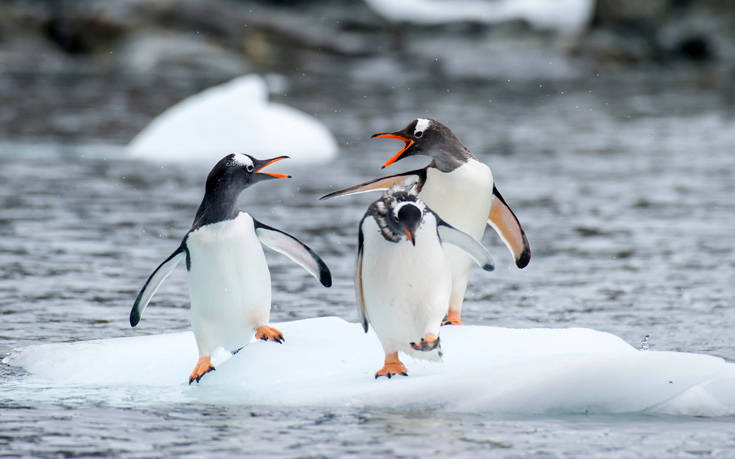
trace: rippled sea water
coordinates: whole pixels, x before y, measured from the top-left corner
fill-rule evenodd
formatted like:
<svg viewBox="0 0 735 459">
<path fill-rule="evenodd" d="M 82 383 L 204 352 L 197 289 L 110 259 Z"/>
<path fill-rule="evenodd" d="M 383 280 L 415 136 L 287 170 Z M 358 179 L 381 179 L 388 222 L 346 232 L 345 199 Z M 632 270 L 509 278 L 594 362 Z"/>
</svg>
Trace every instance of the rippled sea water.
<svg viewBox="0 0 735 459">
<path fill-rule="evenodd" d="M 347 81 L 292 77 L 288 92 L 273 97 L 319 116 L 337 136 L 343 151 L 333 164 L 278 165 L 294 175 L 291 181 L 263 183 L 244 192 L 239 204 L 261 221 L 298 235 L 323 257 L 333 271 L 334 287 L 326 291 L 283 256 L 269 256 L 273 282 L 273 321 L 332 315 L 356 321 L 352 281 L 358 222 L 372 196 L 365 195 L 319 203 L 319 195 L 380 175 L 379 166 L 400 147 L 393 141 L 368 139 L 373 132 L 401 128 L 417 115 L 442 119 L 494 172 L 496 183 L 526 229 L 534 253 L 528 269 L 518 270 L 492 230 L 484 238 L 498 265 L 491 277 L 474 270 L 462 314 L 466 323 L 514 327 L 588 327 L 613 333 L 635 346 L 648 334 L 651 349 L 707 353 L 735 361 L 735 250 L 732 242 L 735 226 L 735 121 L 717 81 L 684 72 L 664 71 L 651 74 L 598 75 L 562 81 L 477 81 L 417 83 L 405 78 L 395 85 L 364 80 L 355 74 Z M 135 85 L 119 87 L 90 76 L 79 81 L 30 81 L 25 89 L 84 87 L 69 96 L 80 105 L 96 103 L 97 109 L 68 123 L 89 123 L 91 132 L 85 145 L 67 145 L 33 135 L 51 126 L 63 130 L 63 103 L 51 101 L 27 114 L 28 124 L 7 124 L 4 134 L 11 138 L 21 133 L 31 140 L 0 143 L 0 355 L 30 344 L 164 333 L 188 328 L 188 295 L 183 268 L 168 278 L 137 329 L 129 328 L 128 315 L 133 299 L 149 272 L 174 249 L 188 228 L 199 203 L 209 166 L 181 164 L 156 165 L 127 159 L 118 145 L 146 123 L 140 101 L 119 113 L 119 101 L 134 97 L 141 88 Z M 1 386 L 22 376 L 19 369 L 0 364 L 0 450 L 9 455 L 75 456 L 80 455 L 173 455 L 226 456 L 236 454 L 307 457 L 347 455 L 549 457 L 735 457 L 735 419 L 628 415 L 512 416 L 450 413 L 437 409 L 293 408 L 233 405 L 111 406 L 83 395 L 44 403 L 17 399 Z M 386 172 L 404 170 L 426 164 L 425 157 L 401 161 Z M 6 75 L 4 98 L 21 105 L 7 90 L 18 82 Z M 182 97 L 191 87 L 170 89 L 169 98 Z"/>
</svg>

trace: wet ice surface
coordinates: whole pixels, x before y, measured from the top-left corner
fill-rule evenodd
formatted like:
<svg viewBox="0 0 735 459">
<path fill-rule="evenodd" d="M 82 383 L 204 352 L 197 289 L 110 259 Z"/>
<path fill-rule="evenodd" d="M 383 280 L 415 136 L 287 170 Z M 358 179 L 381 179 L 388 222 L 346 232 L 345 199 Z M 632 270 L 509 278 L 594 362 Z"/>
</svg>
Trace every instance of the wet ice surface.
<svg viewBox="0 0 735 459">
<path fill-rule="evenodd" d="M 659 75 L 654 78 L 588 79 L 562 83 L 512 82 L 385 86 L 361 80 L 337 92 L 316 92 L 314 81 L 295 81 L 287 97 L 273 97 L 320 117 L 337 137 L 343 150 L 334 165 L 313 167 L 282 165 L 295 179 L 261 184 L 242 194 L 241 205 L 261 221 L 296 234 L 322 255 L 334 274 L 334 287 L 326 291 L 283 256 L 269 255 L 273 280 L 273 320 L 278 321 L 333 315 L 356 321 L 352 281 L 357 224 L 372 196 L 366 195 L 318 203 L 320 194 L 379 175 L 379 166 L 399 148 L 398 142 L 368 139 L 371 133 L 402 127 L 415 116 L 433 116 L 447 123 L 471 150 L 492 167 L 498 186 L 524 225 L 534 252 L 530 266 L 519 272 L 492 230 L 484 237 L 498 265 L 491 277 L 475 269 L 462 316 L 467 323 L 507 327 L 586 327 L 613 333 L 636 347 L 647 334 L 650 349 L 705 353 L 735 361 L 735 345 L 732 336 L 735 270 L 732 239 L 735 210 L 735 131 L 718 92 L 688 78 Z M 135 294 L 150 271 L 173 250 L 191 223 L 208 169 L 189 165 L 153 166 L 124 158 L 120 148 L 3 144 L 0 159 L 0 312 L 2 316 L 1 353 L 32 344 L 163 333 L 188 329 L 187 291 L 183 268 L 167 279 L 137 329 L 130 329 L 126 320 Z M 317 456 L 343 454 L 468 455 L 491 450 L 502 456 L 538 455 L 659 457 L 663 455 L 733 455 L 732 418 L 708 419 L 630 415 L 526 417 L 438 412 L 431 409 L 267 408 L 235 404 L 174 404 L 121 408 L 93 401 L 81 390 L 77 395 L 47 403 L 28 402 L 4 393 L 0 441 L 4 451 L 46 454 L 62 450 L 74 454 L 229 454 L 243 452 Z M 383 173 L 424 165 L 425 159 L 401 161 Z M 92 122 L 98 136 L 120 141 L 122 134 L 107 134 L 108 125 Z M 2 381 L 17 381 L 19 370 L 0 365 Z M 114 118 L 102 105 L 98 119 Z"/>
<path fill-rule="evenodd" d="M 89 401 L 119 406 L 159 403 L 236 403 L 254 406 L 386 407 L 403 408 L 431 406 L 440 411 L 518 414 L 586 414 L 637 413 L 712 416 L 735 415 L 735 364 L 710 356 L 699 354 L 637 350 L 612 334 L 578 328 L 550 329 L 516 329 L 471 325 L 444 328 L 441 333 L 443 358 L 440 363 L 403 357 L 409 377 L 374 379 L 375 370 L 382 366 L 384 354 L 373 331 L 364 333 L 360 324 L 333 317 L 321 317 L 273 324 L 287 338 L 281 345 L 254 340 L 234 356 L 223 349 L 211 356 L 216 370 L 192 386 L 185 379 L 197 357 L 195 340 L 192 332 L 29 346 L 13 353 L 2 361 L 27 371 L 29 376 L 7 383 L 0 392 L 25 401 L 46 402 L 77 395 L 81 390 Z"/>
</svg>

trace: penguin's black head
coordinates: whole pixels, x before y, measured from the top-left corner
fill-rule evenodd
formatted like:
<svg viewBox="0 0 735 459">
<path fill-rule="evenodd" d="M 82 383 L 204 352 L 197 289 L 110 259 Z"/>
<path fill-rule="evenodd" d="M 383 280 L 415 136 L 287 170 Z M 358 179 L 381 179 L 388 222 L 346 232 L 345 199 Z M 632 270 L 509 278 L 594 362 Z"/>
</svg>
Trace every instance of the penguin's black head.
<svg viewBox="0 0 735 459">
<path fill-rule="evenodd" d="M 392 138 L 404 141 L 404 148 L 383 164 L 384 168 L 399 160 L 409 156 L 418 155 L 426 155 L 431 156 L 441 169 L 449 171 L 462 164 L 471 154 L 447 126 L 433 119 L 418 118 L 414 120 L 403 129 L 395 132 L 375 134 L 371 137 Z"/>
<path fill-rule="evenodd" d="M 396 186 L 386 192 L 381 199 L 375 202 L 375 214 L 376 220 L 383 234 L 386 239 L 394 242 L 398 242 L 405 236 L 414 246 L 416 240 L 415 231 L 420 227 L 426 207 L 424 203 L 417 197 L 415 190 L 403 188 Z"/>
<path fill-rule="evenodd" d="M 262 160 L 257 159 L 249 155 L 237 153 L 228 155 L 221 159 L 213 168 L 210 172 L 207 179 L 206 188 L 209 192 L 217 189 L 228 188 L 238 192 L 257 182 L 264 180 L 290 178 L 291 176 L 286 174 L 272 173 L 262 171 L 265 167 L 280 160 L 288 158 L 288 156 L 283 156 Z"/>
<path fill-rule="evenodd" d="M 415 246 L 415 233 L 418 228 L 419 227 L 423 217 L 423 210 L 414 202 L 401 202 L 392 209 L 392 220 L 400 226 L 400 230 L 406 235 L 411 243 Z"/>
<path fill-rule="evenodd" d="M 205 194 L 195 217 L 192 230 L 214 223 L 235 218 L 239 213 L 236 207 L 237 199 L 243 190 L 253 184 L 263 180 L 289 178 L 291 175 L 265 172 L 261 170 L 268 165 L 289 157 L 283 156 L 261 160 L 245 154 L 230 154 L 221 159 L 213 168 L 208 175 L 205 188 Z"/>
</svg>

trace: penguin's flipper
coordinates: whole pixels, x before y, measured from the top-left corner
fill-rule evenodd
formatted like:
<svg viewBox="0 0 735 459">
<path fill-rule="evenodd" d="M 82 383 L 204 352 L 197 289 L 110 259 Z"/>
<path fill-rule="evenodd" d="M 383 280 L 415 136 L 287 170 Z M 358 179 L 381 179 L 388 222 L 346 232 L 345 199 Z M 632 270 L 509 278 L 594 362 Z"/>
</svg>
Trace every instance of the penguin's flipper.
<svg viewBox="0 0 735 459">
<path fill-rule="evenodd" d="M 143 312 L 154 295 L 162 283 L 173 271 L 178 264 L 187 254 L 187 250 L 183 242 L 165 261 L 161 263 L 149 277 L 143 287 L 140 291 L 130 312 L 130 324 L 134 328 L 139 322 Z"/>
<path fill-rule="evenodd" d="M 327 266 L 321 258 L 307 246 L 294 237 L 284 232 L 264 224 L 254 219 L 253 218 L 256 234 L 260 241 L 268 247 L 275 251 L 285 255 L 302 267 L 319 281 L 326 287 L 330 287 L 332 284 L 331 274 Z"/>
<path fill-rule="evenodd" d="M 488 218 L 488 223 L 498 234 L 513 256 L 517 267 L 522 268 L 528 265 L 531 255 L 529 242 L 521 225 L 517 218 L 494 185 L 493 192 L 493 197 L 490 214 Z"/>
<path fill-rule="evenodd" d="M 420 191 L 426 179 L 426 168 L 414 170 L 376 179 L 356 185 L 324 195 L 319 200 L 324 200 L 337 197 L 363 193 L 373 191 L 384 191 L 389 189 L 393 186 L 398 184 L 409 185 L 413 183 L 417 183 L 417 191 Z"/>
<path fill-rule="evenodd" d="M 365 333 L 367 333 L 369 328 L 365 302 L 364 299 L 364 295 L 362 278 L 363 264 L 363 251 L 364 237 L 362 229 L 362 221 L 359 226 L 358 247 L 358 253 L 355 280 L 356 297 L 359 308 L 360 319 Z"/>
<path fill-rule="evenodd" d="M 474 259 L 477 264 L 483 269 L 487 271 L 494 271 L 494 262 L 488 250 L 479 242 L 471 236 L 445 222 L 435 215 L 437 219 L 437 232 L 442 243 L 448 243 L 454 245 L 463 250 Z"/>
</svg>

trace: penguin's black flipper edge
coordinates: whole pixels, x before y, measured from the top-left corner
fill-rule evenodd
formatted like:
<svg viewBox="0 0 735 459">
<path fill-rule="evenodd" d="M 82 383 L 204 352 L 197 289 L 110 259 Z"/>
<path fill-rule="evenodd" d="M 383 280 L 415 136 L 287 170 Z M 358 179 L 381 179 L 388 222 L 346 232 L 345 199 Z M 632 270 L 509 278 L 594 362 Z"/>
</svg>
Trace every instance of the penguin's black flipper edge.
<svg viewBox="0 0 735 459">
<path fill-rule="evenodd" d="M 167 259 L 163 261 L 149 277 L 140 291 L 130 312 L 130 324 L 134 328 L 139 322 L 143 312 L 165 279 L 170 275 L 181 260 L 185 257 L 187 250 L 183 242 Z"/>
<path fill-rule="evenodd" d="M 331 287 L 332 283 L 332 277 L 329 269 L 322 259 L 310 248 L 294 237 L 282 231 L 269 226 L 254 219 L 255 232 L 259 240 L 265 245 L 271 249 L 288 257 L 297 264 L 302 267 L 310 274 L 316 278 L 324 287 Z"/>
<path fill-rule="evenodd" d="M 325 200 L 331 198 L 364 193 L 372 191 L 384 191 L 389 189 L 393 186 L 402 184 L 407 186 L 414 183 L 417 183 L 417 191 L 420 191 L 426 179 L 426 168 L 414 170 L 401 173 L 376 179 L 336 191 L 322 196 L 319 200 Z"/>
<path fill-rule="evenodd" d="M 355 278 L 356 297 L 359 308 L 359 312 L 362 326 L 365 333 L 367 333 L 369 329 L 369 323 L 367 317 L 363 288 L 362 275 L 363 268 L 362 268 L 364 236 L 362 230 L 362 220 L 359 226 L 358 247 L 358 253 Z"/>
<path fill-rule="evenodd" d="M 465 251 L 480 267 L 486 271 L 494 271 L 494 262 L 488 250 L 479 242 L 471 236 L 464 232 L 456 228 L 442 220 L 435 214 L 437 221 L 437 233 L 442 244 L 449 243 Z"/>
<path fill-rule="evenodd" d="M 513 256 L 517 267 L 522 269 L 528 265 L 531 255 L 530 246 L 525 233 L 519 221 L 496 187 L 494 185 L 492 204 L 490 213 L 488 217 L 488 223 L 498 234 Z"/>
</svg>

